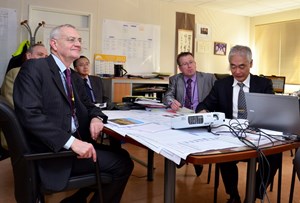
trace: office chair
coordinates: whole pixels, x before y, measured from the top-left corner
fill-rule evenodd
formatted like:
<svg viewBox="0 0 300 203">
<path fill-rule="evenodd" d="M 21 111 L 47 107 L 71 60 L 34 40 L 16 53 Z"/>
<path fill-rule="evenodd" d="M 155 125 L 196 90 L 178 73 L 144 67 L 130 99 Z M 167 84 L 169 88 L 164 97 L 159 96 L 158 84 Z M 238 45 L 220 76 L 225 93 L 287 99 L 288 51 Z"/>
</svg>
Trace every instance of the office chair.
<svg viewBox="0 0 300 203">
<path fill-rule="evenodd" d="M 278 178 L 277 195 L 277 203 L 280 203 L 281 201 L 281 191 L 282 173 L 282 155 L 280 160 L 277 160 L 281 163 L 279 163 L 278 174 Z M 214 190 L 214 203 L 217 203 L 217 193 L 219 185 L 220 167 L 218 163 L 216 163 L 215 166 L 215 173 Z M 270 190 L 272 193 L 273 189 L 273 184 L 275 176 L 270 181 Z M 300 172 L 300 153 L 299 155 L 299 174 Z M 248 178 L 249 169 L 247 166 L 247 176 Z M 247 162 L 248 165 L 248 161 L 246 160 L 241 162 Z"/>
<path fill-rule="evenodd" d="M 13 110 L 5 100 L 3 96 L 0 96 L 0 128 L 2 128 L 8 145 L 13 172 L 14 180 L 15 198 L 18 203 L 45 203 L 44 194 L 52 194 L 60 191 L 53 191 L 45 190 L 39 179 L 38 172 L 36 168 L 36 162 L 43 159 L 57 159 L 68 156 L 77 156 L 73 151 L 66 151 L 55 153 L 50 152 L 48 153 L 32 153 L 23 130 Z M 62 191 L 90 187 L 98 186 L 100 202 L 103 202 L 101 188 L 101 184 L 109 183 L 112 182 L 112 178 L 111 174 L 99 173 L 98 165 L 96 162 L 96 169 L 94 173 L 71 177 L 70 178 L 66 187 Z"/>
<path fill-rule="evenodd" d="M 216 73 L 214 74 L 217 80 L 219 80 L 227 77 L 231 75 L 227 73 Z"/>
<path fill-rule="evenodd" d="M 296 174 L 298 178 L 300 181 L 300 150 L 297 149 L 295 153 L 295 158 L 293 160 L 293 164 L 292 177 L 290 190 L 289 203 L 293 203 L 293 198 L 295 182 Z"/>
</svg>

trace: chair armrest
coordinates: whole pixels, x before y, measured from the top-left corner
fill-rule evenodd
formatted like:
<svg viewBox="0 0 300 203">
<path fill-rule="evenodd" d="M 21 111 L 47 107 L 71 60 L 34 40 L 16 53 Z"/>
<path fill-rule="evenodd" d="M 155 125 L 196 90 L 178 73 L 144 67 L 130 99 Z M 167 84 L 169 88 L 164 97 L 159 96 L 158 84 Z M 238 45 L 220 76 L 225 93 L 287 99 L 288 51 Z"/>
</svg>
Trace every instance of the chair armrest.
<svg viewBox="0 0 300 203">
<path fill-rule="evenodd" d="M 40 153 L 28 154 L 24 155 L 24 158 L 27 160 L 35 160 L 50 159 L 55 158 L 66 157 L 77 156 L 77 154 L 75 152 L 71 151 L 60 151 L 62 152 L 52 153 L 54 152 Z"/>
</svg>

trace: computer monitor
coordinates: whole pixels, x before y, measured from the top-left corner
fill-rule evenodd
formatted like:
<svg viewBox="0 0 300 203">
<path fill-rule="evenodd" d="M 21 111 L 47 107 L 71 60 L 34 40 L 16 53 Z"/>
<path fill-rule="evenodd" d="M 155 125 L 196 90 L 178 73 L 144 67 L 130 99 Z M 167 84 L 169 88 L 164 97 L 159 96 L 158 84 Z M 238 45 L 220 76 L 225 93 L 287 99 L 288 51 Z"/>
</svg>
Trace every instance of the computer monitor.
<svg viewBox="0 0 300 203">
<path fill-rule="evenodd" d="M 271 75 L 273 76 L 263 76 L 265 77 L 272 80 L 274 92 L 276 93 L 280 93 L 280 94 L 284 93 L 285 81 L 285 76 L 277 76 Z"/>
</svg>

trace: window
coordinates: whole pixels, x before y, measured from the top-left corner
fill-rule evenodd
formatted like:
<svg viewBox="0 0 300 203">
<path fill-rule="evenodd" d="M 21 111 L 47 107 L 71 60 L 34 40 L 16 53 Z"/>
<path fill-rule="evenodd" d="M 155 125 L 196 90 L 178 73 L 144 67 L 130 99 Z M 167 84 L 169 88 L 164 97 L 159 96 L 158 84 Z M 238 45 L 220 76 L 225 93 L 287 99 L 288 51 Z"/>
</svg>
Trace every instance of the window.
<svg viewBox="0 0 300 203">
<path fill-rule="evenodd" d="M 257 62 L 260 74 L 267 75 L 271 75 L 286 76 L 286 83 L 291 84 L 300 84 L 300 20 L 295 21 L 289 21 L 256 26 L 255 29 L 255 47 L 257 58 Z"/>
</svg>

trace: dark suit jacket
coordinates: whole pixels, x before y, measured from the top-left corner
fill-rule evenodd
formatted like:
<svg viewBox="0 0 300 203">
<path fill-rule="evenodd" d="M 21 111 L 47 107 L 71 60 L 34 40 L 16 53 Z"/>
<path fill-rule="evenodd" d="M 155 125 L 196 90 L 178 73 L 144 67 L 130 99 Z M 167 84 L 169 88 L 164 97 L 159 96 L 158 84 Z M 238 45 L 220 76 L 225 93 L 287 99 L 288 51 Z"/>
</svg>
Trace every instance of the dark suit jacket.
<svg viewBox="0 0 300 203">
<path fill-rule="evenodd" d="M 95 76 L 91 75 L 89 76 L 88 76 L 90 81 L 93 92 L 95 97 L 96 103 L 101 103 L 110 102 L 108 97 L 105 96 L 105 92 L 103 86 L 102 80 L 99 76 Z"/>
<path fill-rule="evenodd" d="M 99 76 L 88 75 L 90 82 L 93 93 L 96 101 L 95 103 L 107 103 L 107 109 L 111 110 L 113 107 L 113 105 L 110 100 L 109 97 L 105 96 L 105 92 L 102 80 Z M 76 81 L 75 84 L 77 87 L 82 85 L 83 78 L 82 81 Z M 79 73 L 78 76 L 80 77 Z M 86 89 L 83 90 L 87 91 Z"/>
<path fill-rule="evenodd" d="M 19 119 L 34 152 L 57 152 L 65 149 L 63 147 L 71 135 L 71 111 L 58 68 L 51 54 L 49 57 L 42 59 L 29 60 L 24 63 L 16 79 L 14 87 L 14 101 L 16 114 Z M 73 84 L 73 89 L 75 101 L 76 114 L 79 122 L 79 132 L 83 140 L 90 140 L 89 124 L 92 117 L 100 116 L 107 121 L 107 117 L 102 112 L 89 101 L 84 88 L 84 84 L 81 78 L 72 71 L 72 83 L 82 81 L 82 85 L 75 87 Z M 59 190 L 65 187 L 66 183 L 71 171 L 73 158 L 67 158 L 59 161 L 55 159 L 42 161 L 40 162 L 38 167 L 42 183 L 47 188 L 53 190 Z"/>
<path fill-rule="evenodd" d="M 204 101 L 199 103 L 196 109 L 196 112 L 198 112 L 204 109 L 205 109 L 211 112 L 223 112 L 225 113 L 225 117 L 231 119 L 232 117 L 232 109 L 233 109 L 232 105 L 233 89 L 232 85 L 234 81 L 234 80 L 233 76 L 228 76 L 228 77 L 216 81 L 212 89 L 209 94 L 204 100 Z M 273 94 L 274 92 L 273 93 L 272 81 L 266 78 L 261 77 L 254 75 L 251 74 L 250 79 L 250 87 L 249 92 L 260 93 L 264 93 Z"/>
</svg>

